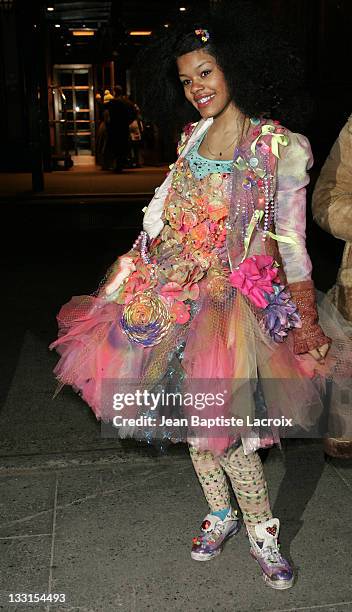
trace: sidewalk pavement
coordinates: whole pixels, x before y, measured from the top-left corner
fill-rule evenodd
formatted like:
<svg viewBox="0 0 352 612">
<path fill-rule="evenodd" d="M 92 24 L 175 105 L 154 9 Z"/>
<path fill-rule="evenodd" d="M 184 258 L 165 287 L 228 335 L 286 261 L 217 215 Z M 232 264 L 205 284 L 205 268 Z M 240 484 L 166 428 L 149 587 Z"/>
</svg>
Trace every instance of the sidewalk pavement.
<svg viewBox="0 0 352 612">
<path fill-rule="evenodd" d="M 298 580 L 292 589 L 281 592 L 266 588 L 257 566 L 248 553 L 248 542 L 243 528 L 238 536 L 227 544 L 222 555 L 208 563 L 197 563 L 190 559 L 190 543 L 207 509 L 190 461 L 186 456 L 156 458 L 137 455 L 130 451 L 123 456 L 101 453 L 98 461 L 67 458 L 56 464 L 6 470 L 0 477 L 1 498 L 0 561 L 1 577 L 0 610 L 63 610 L 91 612 L 145 612 L 172 612 L 292 612 L 297 610 L 329 612 L 352 611 L 350 537 L 351 467 L 324 463 L 321 450 L 308 446 L 304 448 L 292 448 L 282 457 L 279 451 L 272 451 L 265 464 L 275 516 L 280 514 L 282 522 L 282 549 L 295 565 Z M 59 605 L 9 604 L 9 593 L 64 593 L 66 602 Z"/>
<path fill-rule="evenodd" d="M 271 449 L 265 463 L 274 515 L 282 519 L 281 548 L 295 566 L 298 581 L 290 591 L 277 592 L 265 586 L 258 567 L 250 556 L 244 530 L 227 544 L 222 555 L 208 563 L 198 563 L 190 559 L 190 546 L 207 508 L 185 446 L 179 445 L 162 457 L 135 443 L 101 438 L 99 425 L 86 405 L 70 388 L 64 388 L 54 400 L 51 370 L 56 359 L 38 336 L 28 332 L 25 336 L 15 372 L 0 418 L 0 572 L 1 576 L 0 609 L 4 611 L 29 609 L 80 612 L 182 612 L 289 612 L 298 611 L 345 612 L 352 610 L 351 571 L 351 522 L 352 462 L 325 461 L 320 441 L 293 441 L 285 443 L 285 450 Z M 64 593 L 66 600 L 63 604 L 10 604 L 10 593 Z"/>
</svg>

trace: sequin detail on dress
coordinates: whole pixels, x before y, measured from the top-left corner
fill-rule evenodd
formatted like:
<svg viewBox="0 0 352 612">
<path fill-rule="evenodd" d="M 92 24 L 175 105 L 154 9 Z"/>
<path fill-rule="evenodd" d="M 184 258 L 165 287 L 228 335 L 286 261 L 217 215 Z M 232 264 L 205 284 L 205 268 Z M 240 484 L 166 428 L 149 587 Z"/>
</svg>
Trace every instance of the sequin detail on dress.
<svg viewBox="0 0 352 612">
<path fill-rule="evenodd" d="M 233 160 L 211 160 L 200 155 L 198 151 L 202 140 L 204 136 L 203 136 L 197 140 L 195 144 L 186 156 L 185 156 L 188 162 L 193 175 L 198 179 L 203 179 L 208 175 L 213 173 L 230 174 L 232 173 L 233 165 Z"/>
</svg>

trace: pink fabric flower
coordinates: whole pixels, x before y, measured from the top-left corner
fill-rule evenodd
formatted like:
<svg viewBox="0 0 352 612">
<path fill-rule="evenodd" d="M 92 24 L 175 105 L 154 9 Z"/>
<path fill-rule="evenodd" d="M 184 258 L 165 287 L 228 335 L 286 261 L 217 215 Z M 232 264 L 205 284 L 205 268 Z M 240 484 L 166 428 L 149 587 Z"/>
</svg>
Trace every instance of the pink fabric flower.
<svg viewBox="0 0 352 612">
<path fill-rule="evenodd" d="M 196 214 L 193 211 L 185 210 L 183 214 L 181 230 L 186 233 L 187 232 L 192 228 L 196 226 L 198 222 L 198 218 Z"/>
<path fill-rule="evenodd" d="M 146 264 L 140 263 L 136 265 L 136 269 L 129 277 L 126 282 L 122 296 L 124 304 L 128 304 L 132 299 L 137 292 L 142 292 L 147 290 L 151 288 L 156 283 L 151 281 L 150 270 Z"/>
<path fill-rule="evenodd" d="M 192 245 L 194 249 L 199 249 L 207 239 L 209 232 L 209 228 L 205 222 L 199 224 L 190 231 L 188 237 L 189 241 Z"/>
<path fill-rule="evenodd" d="M 171 309 L 171 313 L 175 318 L 176 323 L 183 324 L 184 324 L 189 321 L 190 317 L 190 306 L 187 304 L 182 303 L 184 302 L 178 302 L 174 303 Z"/>
<path fill-rule="evenodd" d="M 229 279 L 232 286 L 239 289 L 253 304 L 259 308 L 264 308 L 268 305 L 268 301 L 265 296 L 265 292 L 269 294 L 273 293 L 273 283 L 279 282 L 278 272 L 277 267 L 274 267 L 274 261 L 273 257 L 264 255 L 257 255 L 247 258 L 230 274 Z"/>
<path fill-rule="evenodd" d="M 183 131 L 186 135 L 186 136 L 190 136 L 193 132 L 195 127 L 196 127 L 197 123 L 193 123 L 191 122 L 184 126 Z"/>
<path fill-rule="evenodd" d="M 182 286 L 176 282 L 169 282 L 164 285 L 160 290 L 160 294 L 167 298 L 172 299 L 170 300 L 184 301 L 188 299 L 194 300 L 198 299 L 199 295 L 199 287 L 197 283 L 189 283 Z"/>
<path fill-rule="evenodd" d="M 183 287 L 178 283 L 176 282 L 169 282 L 164 285 L 160 290 L 160 294 L 167 298 L 169 298 L 172 300 L 181 300 L 182 298 Z"/>
</svg>

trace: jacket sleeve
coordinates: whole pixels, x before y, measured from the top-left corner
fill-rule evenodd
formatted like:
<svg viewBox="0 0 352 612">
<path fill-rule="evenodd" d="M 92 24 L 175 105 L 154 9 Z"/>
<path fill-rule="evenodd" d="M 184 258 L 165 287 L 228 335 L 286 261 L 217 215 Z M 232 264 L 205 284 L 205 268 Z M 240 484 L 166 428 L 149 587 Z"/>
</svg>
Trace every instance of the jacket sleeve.
<svg viewBox="0 0 352 612">
<path fill-rule="evenodd" d="M 278 211 L 275 225 L 277 234 L 292 238 L 295 244 L 278 242 L 278 246 L 282 260 L 284 269 L 288 283 L 311 279 L 312 264 L 306 248 L 306 186 L 309 182 L 309 176 L 307 171 L 313 165 L 313 158 L 309 142 L 305 137 L 299 134 L 289 133 L 289 145 L 280 151 L 281 157 L 278 161 L 277 168 L 277 187 Z"/>
<path fill-rule="evenodd" d="M 352 241 L 352 114 L 333 146 L 329 155 L 322 169 L 314 190 L 312 205 L 314 219 L 323 229 L 338 238 L 347 241 Z"/>
<path fill-rule="evenodd" d="M 331 342 L 329 338 L 325 335 L 318 322 L 318 316 L 314 284 L 311 278 L 312 264 L 306 248 L 306 186 L 309 181 L 308 170 L 312 166 L 313 158 L 309 142 L 303 135 L 290 133 L 289 138 L 289 144 L 282 153 L 277 167 L 277 195 L 278 201 L 276 225 L 276 234 L 293 238 L 294 244 L 278 242 L 278 246 L 291 295 L 296 305 L 302 321 L 302 327 L 292 330 L 294 343 L 294 352 L 298 354 L 307 352 Z"/>
<path fill-rule="evenodd" d="M 143 222 L 143 228 L 148 234 L 150 238 L 156 238 L 163 228 L 164 224 L 161 218 L 162 215 L 165 198 L 172 181 L 172 173 L 170 172 L 164 181 L 159 187 L 155 189 L 155 194 L 147 208 L 143 209 L 144 213 Z"/>
</svg>

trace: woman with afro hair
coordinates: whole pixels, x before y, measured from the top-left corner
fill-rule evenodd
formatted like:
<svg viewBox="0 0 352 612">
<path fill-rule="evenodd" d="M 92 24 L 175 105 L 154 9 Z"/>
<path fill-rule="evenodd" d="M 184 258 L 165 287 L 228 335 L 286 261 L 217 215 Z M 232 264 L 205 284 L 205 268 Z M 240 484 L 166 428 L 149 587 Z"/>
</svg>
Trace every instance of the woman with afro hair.
<svg viewBox="0 0 352 612">
<path fill-rule="evenodd" d="M 231 506 L 228 478 L 237 499 L 249 539 L 251 556 L 257 561 L 266 584 L 275 589 L 287 589 L 294 583 L 293 569 L 278 549 L 279 519 L 272 516 L 265 477 L 257 450 L 280 442 L 280 437 L 311 432 L 323 409 L 322 389 L 326 377 L 337 386 L 336 362 L 339 357 L 339 376 L 350 376 L 352 347 L 340 326 L 320 308 L 320 327 L 310 261 L 305 244 L 305 189 L 312 157 L 307 138 L 282 126 L 281 121 L 296 130 L 303 121 L 302 69 L 288 42 L 279 41 L 253 2 L 224 2 L 209 16 L 184 21 L 155 39 L 140 60 L 144 76 L 144 115 L 164 126 L 191 120 L 182 133 L 175 164 L 144 212 L 143 230 L 130 251 L 116 260 L 95 295 L 74 297 L 58 314 L 59 338 L 52 344 L 62 356 L 54 372 L 61 384 L 71 384 L 102 420 L 118 430 L 118 435 L 151 442 L 188 442 L 191 459 L 210 509 L 193 541 L 190 554 L 195 561 L 207 561 L 221 553 L 224 543 L 240 530 L 239 511 Z M 338 338 L 338 353 L 329 337 Z"/>
</svg>

